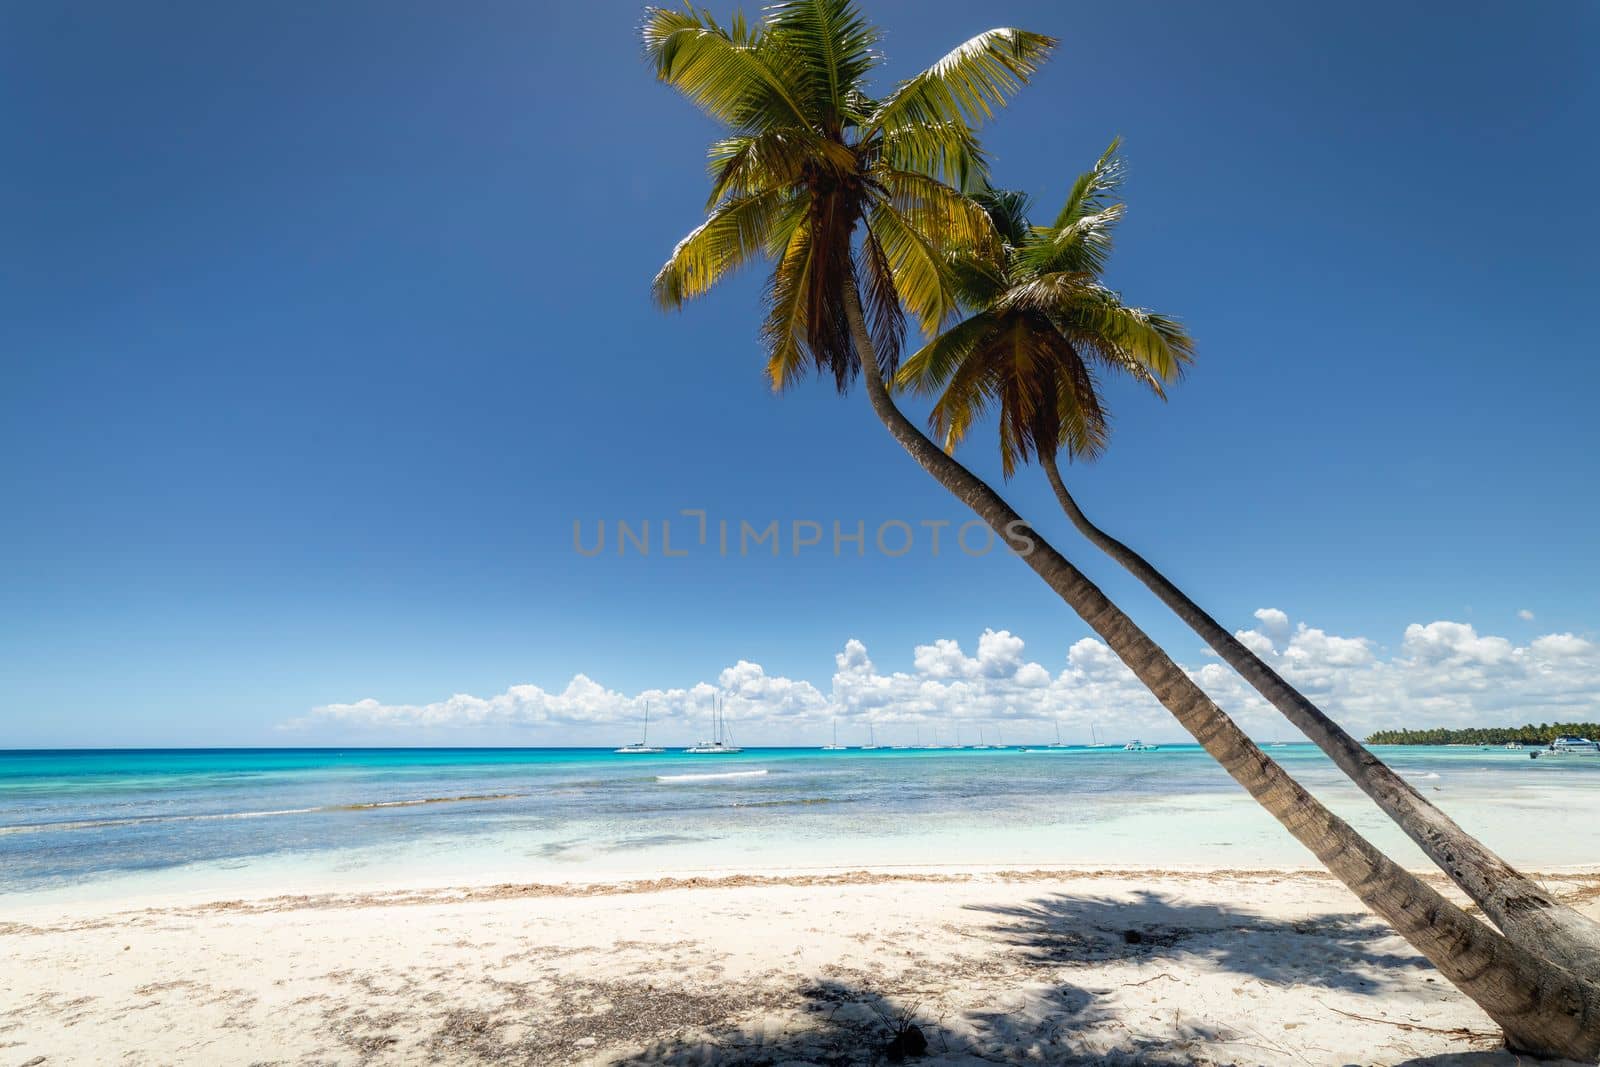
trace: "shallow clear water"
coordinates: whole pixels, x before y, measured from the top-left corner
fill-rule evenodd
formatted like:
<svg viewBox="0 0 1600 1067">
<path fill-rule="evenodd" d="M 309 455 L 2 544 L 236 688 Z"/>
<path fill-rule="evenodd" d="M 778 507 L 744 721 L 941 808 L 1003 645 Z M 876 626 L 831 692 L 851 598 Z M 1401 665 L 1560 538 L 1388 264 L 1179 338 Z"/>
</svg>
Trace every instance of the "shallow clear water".
<svg viewBox="0 0 1600 1067">
<path fill-rule="evenodd" d="M 1299 866 L 1313 860 L 1192 744 L 1137 754 L 1116 749 L 819 751 L 811 749 L 750 749 L 739 755 L 617 755 L 608 751 L 563 749 L 379 749 L 0 752 L 0 893 L 77 897 L 177 891 L 277 889 L 359 883 L 660 873 L 701 870 L 873 865 L 1040 864 Z M 1514 862 L 1534 867 L 1600 863 L 1600 759 L 1528 759 L 1527 754 L 1491 748 L 1382 748 L 1381 755 L 1466 826 Z M 1320 796 L 1409 864 L 1423 860 L 1311 745 L 1267 749 Z"/>
</svg>

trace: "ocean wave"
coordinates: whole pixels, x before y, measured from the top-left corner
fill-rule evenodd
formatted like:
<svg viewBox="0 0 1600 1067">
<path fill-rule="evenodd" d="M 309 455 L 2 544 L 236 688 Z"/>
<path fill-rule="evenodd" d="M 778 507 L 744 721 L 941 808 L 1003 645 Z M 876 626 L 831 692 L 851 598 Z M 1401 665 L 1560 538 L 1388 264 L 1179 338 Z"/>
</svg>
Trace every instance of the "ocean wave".
<svg viewBox="0 0 1600 1067">
<path fill-rule="evenodd" d="M 659 775 L 654 779 L 659 783 L 669 783 L 732 779 L 762 776 L 769 774 L 766 769 L 707 773 L 670 775 Z"/>
</svg>

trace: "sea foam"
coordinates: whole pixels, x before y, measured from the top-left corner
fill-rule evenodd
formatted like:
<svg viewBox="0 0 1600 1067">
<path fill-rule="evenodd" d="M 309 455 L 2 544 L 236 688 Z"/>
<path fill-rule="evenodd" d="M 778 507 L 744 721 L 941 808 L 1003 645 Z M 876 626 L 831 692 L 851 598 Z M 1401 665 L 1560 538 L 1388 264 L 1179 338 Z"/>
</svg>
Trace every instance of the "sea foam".
<svg viewBox="0 0 1600 1067">
<path fill-rule="evenodd" d="M 658 775 L 655 780 L 660 783 L 670 783 L 742 778 L 763 776 L 769 773 L 766 769 L 709 773 L 672 775 Z"/>
</svg>

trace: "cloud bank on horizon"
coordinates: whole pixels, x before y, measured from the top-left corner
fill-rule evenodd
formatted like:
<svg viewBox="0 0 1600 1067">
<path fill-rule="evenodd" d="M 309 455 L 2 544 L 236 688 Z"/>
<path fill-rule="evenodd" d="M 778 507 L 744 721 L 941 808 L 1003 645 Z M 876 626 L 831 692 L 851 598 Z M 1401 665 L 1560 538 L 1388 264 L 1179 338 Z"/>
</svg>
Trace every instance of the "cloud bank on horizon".
<svg viewBox="0 0 1600 1067">
<path fill-rule="evenodd" d="M 851 637 L 835 658 L 836 668 L 826 692 L 807 680 L 768 675 L 761 665 L 742 660 L 692 687 L 622 693 L 578 673 L 559 693 L 523 684 L 486 698 L 462 693 L 428 704 L 387 704 L 372 698 L 320 706 L 285 728 L 405 734 L 468 733 L 494 727 L 526 730 L 528 743 L 541 743 L 544 732 L 586 738 L 601 727 L 613 735 L 639 721 L 646 701 L 660 737 L 706 725 L 713 693 L 720 693 L 744 743 L 818 743 L 831 719 L 860 730 L 873 723 L 881 743 L 901 743 L 918 730 L 936 731 L 939 741 L 976 740 L 980 725 L 1020 743 L 1054 737 L 1055 722 L 1074 735 L 1086 735 L 1092 723 L 1116 737 L 1188 738 L 1106 645 L 1091 637 L 1072 644 L 1059 671 L 1024 657 L 1024 639 L 1003 630 L 985 630 L 972 655 L 948 637 L 915 647 L 910 671 L 881 671 L 862 642 Z M 1468 623 L 1445 621 L 1408 625 L 1397 648 L 1387 653 L 1369 638 L 1335 636 L 1268 607 L 1255 612 L 1256 627 L 1236 632 L 1239 639 L 1356 736 L 1387 727 L 1451 727 L 1591 720 L 1600 712 L 1600 644 L 1570 633 L 1549 633 L 1519 645 L 1504 637 L 1480 634 Z M 1184 668 L 1247 731 L 1260 738 L 1295 737 L 1297 732 L 1220 660 Z"/>
</svg>

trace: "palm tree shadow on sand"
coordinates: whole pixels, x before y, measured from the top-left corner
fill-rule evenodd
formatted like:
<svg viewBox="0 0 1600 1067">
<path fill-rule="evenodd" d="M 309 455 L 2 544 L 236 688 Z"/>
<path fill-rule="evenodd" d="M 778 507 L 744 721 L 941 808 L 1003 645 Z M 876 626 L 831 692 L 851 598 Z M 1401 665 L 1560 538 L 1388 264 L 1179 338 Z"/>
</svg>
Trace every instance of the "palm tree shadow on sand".
<svg viewBox="0 0 1600 1067">
<path fill-rule="evenodd" d="M 1361 913 L 1284 921 L 1216 904 L 1194 904 L 1146 890 L 1130 900 L 1050 894 L 1019 905 L 970 905 L 969 910 L 994 919 L 969 933 L 1003 949 L 998 957 L 986 957 L 988 998 L 958 988 L 966 978 L 942 969 L 920 984 L 904 976 L 880 988 L 867 976 L 813 983 L 760 1023 L 715 1027 L 693 1037 L 664 1040 L 621 1062 L 636 1064 L 810 1064 L 832 1067 L 908 1062 L 963 1064 L 1034 1062 L 1062 1064 L 1157 1064 L 1273 1062 L 1280 1051 L 1288 1062 L 1315 1062 L 1227 1024 L 1179 1017 L 1157 1026 L 1135 1021 L 1117 999 L 1120 989 L 1099 970 L 1106 963 L 1172 963 L 1259 979 L 1268 985 L 1311 986 L 1343 997 L 1376 995 L 1402 985 L 1437 982 L 1440 999 L 1457 997 L 1420 955 L 1388 950 L 1400 942 L 1385 925 Z M 1465 1042 L 1491 1035 L 1462 1030 L 1462 1051 L 1404 1060 L 1411 1067 L 1509 1067 L 1517 1058 L 1497 1049 L 1472 1050 Z M 926 1056 L 901 1057 L 893 1039 L 913 1024 L 927 1041 Z"/>
<path fill-rule="evenodd" d="M 1393 981 L 1395 971 L 1405 969 L 1434 974 L 1426 959 L 1415 953 L 1398 954 L 1380 950 L 1375 943 L 1395 937 L 1392 931 L 1368 914 L 1353 913 L 1290 921 L 1276 920 L 1219 905 L 1187 903 L 1157 892 L 1139 891 L 1132 901 L 1056 894 L 1018 905 L 973 905 L 969 909 L 998 917 L 988 930 L 993 938 L 1016 947 L 1037 964 L 1070 966 L 1115 959 L 1173 957 L 1199 961 L 1213 969 L 1254 977 L 1271 984 L 1305 984 L 1362 993 L 1374 993 Z"/>
</svg>

